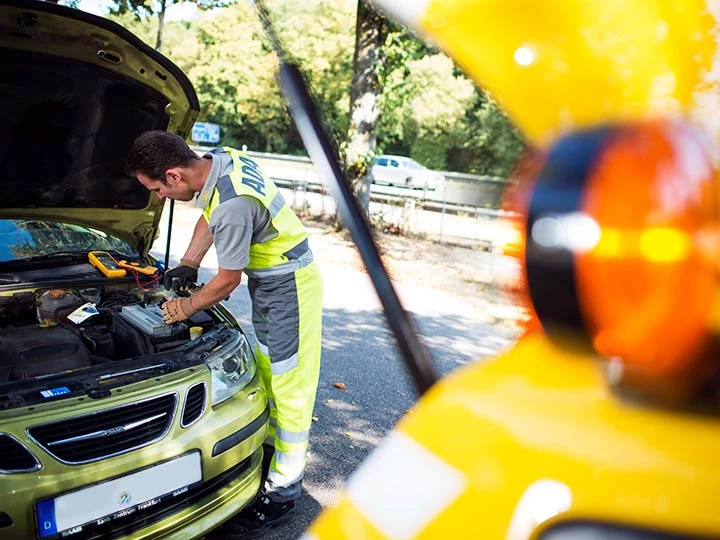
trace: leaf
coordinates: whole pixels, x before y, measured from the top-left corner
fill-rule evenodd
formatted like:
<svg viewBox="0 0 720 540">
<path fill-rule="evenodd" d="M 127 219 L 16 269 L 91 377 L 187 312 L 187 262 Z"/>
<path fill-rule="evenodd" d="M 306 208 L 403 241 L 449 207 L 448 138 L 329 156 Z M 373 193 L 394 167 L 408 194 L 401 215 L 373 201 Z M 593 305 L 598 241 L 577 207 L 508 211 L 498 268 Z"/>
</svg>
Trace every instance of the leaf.
<svg viewBox="0 0 720 540">
<path fill-rule="evenodd" d="M 334 387 L 338 388 L 339 389 L 344 390 L 347 388 L 345 383 L 341 382 L 336 382 L 335 384 L 334 382 Z"/>
<path fill-rule="evenodd" d="M 352 438 L 352 436 L 350 432 L 345 432 L 344 435 L 347 438 Z"/>
</svg>

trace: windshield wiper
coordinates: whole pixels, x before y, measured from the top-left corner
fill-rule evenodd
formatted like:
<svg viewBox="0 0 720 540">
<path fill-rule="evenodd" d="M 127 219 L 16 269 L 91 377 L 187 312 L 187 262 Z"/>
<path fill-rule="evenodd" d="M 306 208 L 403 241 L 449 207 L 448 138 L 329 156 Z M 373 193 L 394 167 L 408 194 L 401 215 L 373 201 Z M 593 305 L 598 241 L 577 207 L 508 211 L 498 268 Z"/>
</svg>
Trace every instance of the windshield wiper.
<svg viewBox="0 0 720 540">
<path fill-rule="evenodd" d="M 37 267 L 45 265 L 49 263 L 56 264 L 76 264 L 84 262 L 88 262 L 88 251 L 66 251 L 34 256 L 33 257 L 21 258 L 0 262 L 0 268 L 18 268 Z"/>
<path fill-rule="evenodd" d="M 88 254 L 90 250 L 80 250 L 76 251 L 63 251 L 30 257 L 10 260 L 0 262 L 0 268 L 32 267 L 41 266 L 47 263 L 58 264 L 75 264 L 88 262 Z M 107 251 L 117 260 L 134 260 L 136 257 L 114 251 Z"/>
</svg>

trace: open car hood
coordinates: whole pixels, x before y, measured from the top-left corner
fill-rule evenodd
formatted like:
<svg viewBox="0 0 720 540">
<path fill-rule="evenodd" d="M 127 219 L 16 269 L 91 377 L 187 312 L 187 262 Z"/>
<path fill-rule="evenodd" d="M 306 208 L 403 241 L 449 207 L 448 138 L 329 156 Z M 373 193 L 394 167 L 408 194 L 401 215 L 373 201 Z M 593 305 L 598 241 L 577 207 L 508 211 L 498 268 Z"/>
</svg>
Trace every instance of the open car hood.
<svg viewBox="0 0 720 540">
<path fill-rule="evenodd" d="M 4 190 L 0 202 L 0 218 L 42 219 L 78 223 L 105 231 L 129 242 L 145 256 L 156 236 L 163 203 L 124 171 L 126 155 L 135 137 L 146 130 L 161 129 L 187 136 L 199 111 L 197 96 L 189 80 L 177 66 L 116 23 L 78 10 L 46 2 L 27 0 L 0 0 L 0 56 L 4 59 L 0 77 L 0 181 Z"/>
</svg>

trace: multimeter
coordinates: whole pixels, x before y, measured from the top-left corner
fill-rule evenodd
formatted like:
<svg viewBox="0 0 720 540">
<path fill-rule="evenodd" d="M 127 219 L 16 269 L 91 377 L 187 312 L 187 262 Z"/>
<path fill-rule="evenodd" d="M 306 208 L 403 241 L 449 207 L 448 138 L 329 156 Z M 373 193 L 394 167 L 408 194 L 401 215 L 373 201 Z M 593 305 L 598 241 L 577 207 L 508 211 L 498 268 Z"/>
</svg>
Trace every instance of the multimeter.
<svg viewBox="0 0 720 540">
<path fill-rule="evenodd" d="M 106 276 L 112 278 L 122 277 L 126 275 L 126 270 L 120 267 L 118 263 L 108 252 L 102 251 L 90 251 L 88 254 L 89 263 L 97 268 Z"/>
<path fill-rule="evenodd" d="M 159 270 L 155 267 L 149 266 L 139 262 L 133 261 L 120 260 L 117 264 L 122 268 L 127 269 L 141 273 L 147 275 L 151 275 L 155 274 Z"/>
</svg>

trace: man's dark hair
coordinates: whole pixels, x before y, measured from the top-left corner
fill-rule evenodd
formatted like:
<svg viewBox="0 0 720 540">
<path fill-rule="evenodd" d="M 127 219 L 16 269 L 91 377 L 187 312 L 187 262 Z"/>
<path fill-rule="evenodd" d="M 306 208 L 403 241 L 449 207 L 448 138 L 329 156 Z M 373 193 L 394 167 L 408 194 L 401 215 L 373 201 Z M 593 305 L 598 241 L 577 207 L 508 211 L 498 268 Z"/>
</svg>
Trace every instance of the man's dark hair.
<svg viewBox="0 0 720 540">
<path fill-rule="evenodd" d="M 140 173 L 152 179 L 165 182 L 165 172 L 169 169 L 175 167 L 187 167 L 194 160 L 199 158 L 187 144 L 182 137 L 165 131 L 154 130 L 145 132 L 136 138 L 132 145 L 128 154 L 126 167 L 128 175 L 135 176 Z"/>
</svg>

